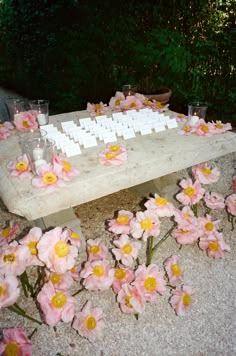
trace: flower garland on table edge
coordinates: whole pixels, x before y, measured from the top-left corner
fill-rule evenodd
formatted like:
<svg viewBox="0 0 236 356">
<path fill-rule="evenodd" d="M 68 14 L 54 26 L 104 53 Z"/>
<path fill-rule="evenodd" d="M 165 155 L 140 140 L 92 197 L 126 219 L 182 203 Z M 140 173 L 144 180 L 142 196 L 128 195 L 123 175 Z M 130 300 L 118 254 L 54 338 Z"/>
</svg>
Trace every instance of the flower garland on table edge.
<svg viewBox="0 0 236 356">
<path fill-rule="evenodd" d="M 144 203 L 146 210 L 134 213 L 126 210 L 119 210 L 115 217 L 107 221 L 107 230 L 113 234 L 112 248 L 110 258 L 108 246 L 99 238 L 86 240 L 87 261 L 78 262 L 78 255 L 82 242 L 78 233 L 68 228 L 56 227 L 44 233 L 39 227 L 32 227 L 23 239 L 16 236 L 18 229 L 13 223 L 0 231 L 0 309 L 6 308 L 40 325 L 44 323 L 55 328 L 61 322 L 69 323 L 81 336 L 93 341 L 100 336 L 105 326 L 105 314 L 101 308 L 93 306 L 88 300 L 79 311 L 75 311 L 75 295 L 87 291 L 101 291 L 112 288 L 121 311 L 126 314 L 132 314 L 138 319 L 139 314 L 144 312 L 146 303 L 153 303 L 170 288 L 169 303 L 177 315 L 182 316 L 191 308 L 194 296 L 193 288 L 184 283 L 184 272 L 178 255 L 170 255 L 163 263 L 164 271 L 152 260 L 158 248 L 168 237 L 172 236 L 180 246 L 196 244 L 212 258 L 222 258 L 225 252 L 230 252 L 230 247 L 224 240 L 219 221 L 209 214 L 225 208 L 233 229 L 236 215 L 236 194 L 230 194 L 226 198 L 215 192 L 206 191 L 202 186 L 216 182 L 221 174 L 217 168 L 212 168 L 207 162 L 192 167 L 192 178 L 183 179 L 179 184 L 180 189 L 175 199 L 182 205 L 178 208 L 156 193 Z M 30 340 L 36 330 L 27 338 L 21 328 L 5 328 L 3 332 L 3 338 L 0 344 L 0 353 L 16 355 L 21 351 L 31 356 L 31 345 Z M 43 320 L 39 320 L 27 314 L 16 302 L 19 298 L 21 290 L 18 282 L 20 281 L 24 296 L 32 298 L 39 307 L 43 316 Z M 173 226 L 161 237 L 161 220 L 164 216 L 171 219 Z M 146 260 L 141 260 L 142 242 L 146 243 Z M 198 216 L 199 209 L 206 210 L 205 214 Z M 71 289 L 75 283 L 79 284 L 79 290 Z M 111 265 L 111 255 L 115 265 Z M 35 269 L 38 277 L 35 279 Z"/>
</svg>

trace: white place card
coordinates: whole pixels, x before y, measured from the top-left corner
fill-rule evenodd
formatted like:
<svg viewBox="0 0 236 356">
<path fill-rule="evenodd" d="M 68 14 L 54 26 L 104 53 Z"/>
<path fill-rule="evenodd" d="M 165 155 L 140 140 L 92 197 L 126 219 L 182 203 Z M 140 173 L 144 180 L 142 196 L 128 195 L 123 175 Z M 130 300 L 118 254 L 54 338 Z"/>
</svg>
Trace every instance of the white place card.
<svg viewBox="0 0 236 356">
<path fill-rule="evenodd" d="M 177 119 L 171 119 L 166 122 L 167 126 L 169 129 L 174 128 L 178 128 L 178 124 L 176 120 Z"/>
<path fill-rule="evenodd" d="M 136 137 L 135 133 L 133 129 L 134 128 L 131 128 L 123 130 L 122 134 L 124 139 L 124 140 Z"/>
<path fill-rule="evenodd" d="M 109 143 L 116 142 L 117 140 L 117 138 L 116 133 L 112 132 L 108 133 L 108 134 L 103 136 L 104 143 Z"/>
<path fill-rule="evenodd" d="M 167 130 L 166 129 L 166 127 L 164 126 L 155 126 L 155 128 L 154 128 L 156 133 L 159 132 Z"/>
<path fill-rule="evenodd" d="M 79 121 L 81 128 L 85 128 L 86 123 L 90 123 L 91 122 L 91 118 L 89 117 L 85 118 L 83 118 L 79 119 Z"/>
<path fill-rule="evenodd" d="M 95 136 L 87 135 L 89 136 L 84 136 L 83 139 L 83 144 L 84 148 L 87 148 L 97 146 L 97 141 Z"/>
<path fill-rule="evenodd" d="M 152 130 L 150 126 L 143 126 L 145 127 L 141 127 L 140 130 L 141 135 L 145 135 L 153 133 L 152 132 Z"/>
<path fill-rule="evenodd" d="M 123 113 L 121 112 L 115 112 L 117 113 L 112 113 L 112 116 L 114 120 L 118 119 L 123 116 Z"/>
<path fill-rule="evenodd" d="M 66 146 L 65 149 L 65 153 L 67 157 L 70 157 L 81 154 L 82 153 L 79 145 L 75 145 L 73 146 Z"/>
</svg>

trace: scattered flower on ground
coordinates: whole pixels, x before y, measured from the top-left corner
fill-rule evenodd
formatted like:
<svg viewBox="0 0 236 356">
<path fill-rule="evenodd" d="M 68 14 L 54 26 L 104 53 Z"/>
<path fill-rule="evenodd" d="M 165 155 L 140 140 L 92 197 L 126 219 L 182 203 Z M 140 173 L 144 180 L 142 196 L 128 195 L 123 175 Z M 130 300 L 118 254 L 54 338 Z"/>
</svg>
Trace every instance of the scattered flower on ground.
<svg viewBox="0 0 236 356">
<path fill-rule="evenodd" d="M 0 344 L 0 354 L 4 356 L 31 356 L 32 354 L 32 346 L 27 337 L 21 328 L 6 328 L 1 332 L 3 333 L 2 338 Z"/>
<path fill-rule="evenodd" d="M 171 305 L 174 309 L 177 315 L 181 316 L 185 315 L 186 311 L 187 313 L 191 307 L 192 303 L 192 298 L 193 292 L 192 288 L 186 285 L 182 285 L 181 289 L 172 290 L 172 294 L 170 298 L 170 303 Z"/>
<path fill-rule="evenodd" d="M 23 132 L 27 132 L 31 130 L 34 130 L 38 128 L 37 116 L 37 112 L 35 111 L 27 111 L 23 112 L 18 113 L 20 114 L 15 114 L 14 117 L 14 123 L 16 127 L 17 130 Z"/>
</svg>

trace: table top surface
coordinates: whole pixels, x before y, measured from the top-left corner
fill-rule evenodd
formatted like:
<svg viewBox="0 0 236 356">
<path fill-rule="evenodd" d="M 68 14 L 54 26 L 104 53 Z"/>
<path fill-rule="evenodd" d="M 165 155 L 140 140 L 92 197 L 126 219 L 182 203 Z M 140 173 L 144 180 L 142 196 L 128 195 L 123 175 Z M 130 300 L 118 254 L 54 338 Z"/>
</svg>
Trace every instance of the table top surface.
<svg viewBox="0 0 236 356">
<path fill-rule="evenodd" d="M 67 159 L 71 164 L 80 170 L 80 175 L 55 192 L 49 193 L 42 189 L 33 187 L 30 180 L 10 177 L 6 167 L 9 160 L 14 159 L 22 153 L 16 137 L 14 136 L 0 142 L 0 195 L 9 211 L 18 215 L 23 216 L 29 220 L 34 220 L 89 201 L 111 194 L 120 190 L 135 186 L 180 170 L 202 162 L 208 161 L 217 157 L 236 151 L 236 134 L 231 132 L 209 137 L 201 137 L 196 135 L 184 136 L 178 133 L 179 129 L 175 128 L 143 136 L 139 134 L 134 138 L 128 140 L 118 139 L 118 143 L 125 144 L 128 155 L 128 160 L 120 166 L 102 166 L 98 160 L 98 154 L 107 146 L 102 142 L 98 140 L 98 146 L 82 149 L 82 154 Z M 59 128 L 62 121 L 72 120 L 77 124 L 79 119 L 89 116 L 87 111 L 80 111 L 51 116 L 49 121 Z M 166 114 L 171 115 L 171 111 Z"/>
</svg>

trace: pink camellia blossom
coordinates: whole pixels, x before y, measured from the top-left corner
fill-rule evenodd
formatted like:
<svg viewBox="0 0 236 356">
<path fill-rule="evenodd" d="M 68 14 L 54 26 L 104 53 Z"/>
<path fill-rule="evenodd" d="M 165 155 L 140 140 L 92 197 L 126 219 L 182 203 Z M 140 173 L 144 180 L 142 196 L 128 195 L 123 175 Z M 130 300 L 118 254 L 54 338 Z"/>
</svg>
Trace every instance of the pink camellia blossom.
<svg viewBox="0 0 236 356">
<path fill-rule="evenodd" d="M 209 124 L 211 128 L 211 131 L 215 134 L 220 134 L 230 130 L 232 130 L 232 126 L 231 123 L 228 123 L 224 124 L 220 121 L 213 122 L 213 121 L 210 123 Z"/>
<path fill-rule="evenodd" d="M 14 123 L 16 127 L 17 130 L 23 132 L 27 132 L 31 130 L 34 130 L 38 128 L 37 117 L 37 112 L 33 111 L 24 111 L 26 112 L 21 112 L 18 114 L 14 115 Z"/>
<path fill-rule="evenodd" d="M 41 261 L 45 263 L 48 269 L 54 272 L 63 273 L 71 269 L 75 264 L 75 260 L 78 254 L 78 250 L 77 247 L 73 246 L 68 243 L 65 235 L 62 235 L 62 227 L 57 227 L 43 234 L 37 245 L 38 252 L 38 256 Z"/>
<path fill-rule="evenodd" d="M 234 216 L 236 216 L 236 194 L 232 194 L 228 196 L 225 201 L 226 208 L 228 212 L 229 213 Z"/>
<path fill-rule="evenodd" d="M 18 279 L 13 275 L 5 275 L 5 276 L 0 274 L 0 310 L 3 308 L 10 306 L 15 303 L 18 298 L 20 294 L 20 290 L 18 284 Z"/>
<path fill-rule="evenodd" d="M 26 154 L 24 154 L 18 157 L 14 160 L 9 161 L 7 165 L 7 169 L 9 170 L 10 174 L 10 176 L 15 177 L 21 178 L 22 179 L 27 178 L 31 178 L 32 176 L 31 169 L 28 158 L 27 158 Z"/>
<path fill-rule="evenodd" d="M 192 303 L 192 298 L 193 292 L 192 288 L 186 285 L 183 285 L 181 289 L 172 290 L 172 294 L 170 299 L 170 303 L 171 305 L 174 309 L 177 315 L 182 316 L 184 316 L 186 312 L 188 312 L 191 307 Z"/>
<path fill-rule="evenodd" d="M 19 230 L 19 225 L 14 223 L 14 222 L 12 219 L 9 223 L 9 225 L 3 228 L 0 228 L 0 246 L 2 246 L 9 243 L 10 242 L 16 237 L 16 234 Z"/>
<path fill-rule="evenodd" d="M 68 290 L 72 287 L 73 283 L 73 279 L 71 274 L 70 272 L 66 272 L 61 274 L 55 272 L 51 272 L 47 270 L 46 271 L 46 279 L 52 283 L 56 291 L 57 290 Z"/>
<path fill-rule="evenodd" d="M 80 312 L 76 313 L 73 321 L 72 326 L 82 337 L 84 337 L 93 342 L 96 338 L 100 337 L 105 326 L 104 319 L 105 315 L 102 310 L 101 308 L 96 307 L 92 307 L 91 302 L 89 301 L 88 300 Z"/>
<path fill-rule="evenodd" d="M 218 181 L 220 174 L 220 172 L 218 168 L 216 167 L 212 169 L 208 163 L 202 163 L 192 167 L 192 171 L 194 178 L 200 182 L 202 184 L 210 184 Z"/>
<path fill-rule="evenodd" d="M 118 266 L 120 267 L 115 268 L 114 271 L 114 280 L 112 286 L 113 291 L 117 294 L 120 290 L 123 284 L 128 283 L 128 284 L 132 282 L 134 279 L 134 272 L 133 270 L 121 265 Z"/>
<path fill-rule="evenodd" d="M 122 110 L 131 110 L 129 109 L 136 110 L 140 110 L 143 106 L 141 99 L 140 101 L 136 96 L 130 95 L 132 96 L 127 96 L 125 100 L 122 103 Z"/>
<path fill-rule="evenodd" d="M 91 239 L 87 240 L 86 245 L 86 249 L 88 257 L 88 261 L 99 260 L 105 259 L 106 258 L 108 254 L 108 250 L 104 243 L 103 243 L 101 239 L 97 238 L 98 239 Z"/>
<path fill-rule="evenodd" d="M 10 131 L 13 131 L 15 129 L 13 124 L 11 122 L 7 121 L 3 122 L 1 125 L 0 123 L 0 128 L 3 127 Z"/>
<path fill-rule="evenodd" d="M 135 272 L 135 279 L 133 283 L 131 284 L 137 287 L 137 289 L 147 302 L 152 302 L 156 301 L 157 297 L 157 293 L 161 295 L 163 295 L 166 290 L 166 282 L 164 278 L 164 273 L 159 271 L 159 270 L 158 266 L 154 264 L 150 264 L 150 265 L 146 267 L 145 265 L 140 265 Z"/>
<path fill-rule="evenodd" d="M 113 111 L 121 111 L 122 109 L 122 104 L 125 99 L 125 97 L 123 93 L 118 91 L 116 92 L 114 97 L 111 97 L 110 101 L 109 102 L 109 106 L 112 110 Z"/>
<path fill-rule="evenodd" d="M 39 260 L 38 255 L 37 247 L 36 247 L 38 242 L 42 236 L 42 230 L 38 227 L 35 227 L 31 228 L 28 234 L 23 238 L 19 240 L 20 245 L 25 246 L 27 247 L 30 253 L 30 256 L 27 262 L 27 266 L 44 266 L 44 263 Z"/>
<path fill-rule="evenodd" d="M 54 156 L 53 159 L 52 164 L 55 172 L 57 176 L 58 177 L 65 181 L 69 181 L 79 175 L 80 171 L 72 166 L 70 162 L 63 156 Z"/>
<path fill-rule="evenodd" d="M 217 232 L 213 235 L 211 235 L 206 238 L 200 238 L 199 242 L 199 246 L 202 250 L 206 250 L 207 254 L 209 257 L 218 258 L 222 258 L 224 254 L 224 251 L 228 252 L 230 251 L 230 247 L 229 245 L 225 243 L 222 233 Z"/>
<path fill-rule="evenodd" d="M 195 128 L 187 123 L 177 132 L 181 135 L 190 135 L 194 133 L 195 133 Z"/>
<path fill-rule="evenodd" d="M 191 206 L 185 206 L 181 209 L 175 209 L 174 215 L 174 219 L 178 224 L 182 225 L 186 223 L 188 223 L 198 225 L 198 221 L 194 214 L 194 213 L 190 207 Z"/>
<path fill-rule="evenodd" d="M 179 257 L 175 255 L 173 255 L 165 260 L 164 265 L 169 281 L 171 285 L 175 286 L 181 282 L 183 281 L 184 273 L 182 268 L 180 267 L 179 262 Z"/>
<path fill-rule="evenodd" d="M 185 114 L 181 113 L 178 113 L 176 116 L 177 123 L 178 122 L 186 122 L 188 118 Z"/>
<path fill-rule="evenodd" d="M 28 249 L 24 246 L 19 245 L 16 241 L 14 241 L 7 246 L 1 249 L 0 254 L 0 274 L 11 274 L 17 276 L 22 274 L 25 270 L 27 266 L 27 261 L 29 260 L 30 254 Z"/>
<path fill-rule="evenodd" d="M 176 239 L 177 243 L 181 244 L 182 245 L 186 245 L 195 243 L 198 239 L 200 235 L 201 231 L 195 224 L 196 223 L 188 222 L 183 222 L 185 223 L 178 224 L 177 228 L 174 229 L 172 233 L 172 236 Z"/>
<path fill-rule="evenodd" d="M 99 155 L 99 162 L 104 165 L 106 166 L 110 166 L 112 165 L 117 166 L 122 164 L 127 161 L 127 153 L 126 148 L 122 145 L 107 145 L 106 149 L 102 151 Z"/>
<path fill-rule="evenodd" d="M 130 240 L 129 236 L 124 234 L 123 234 L 117 239 L 113 240 L 114 245 L 118 248 L 112 248 L 112 253 L 114 254 L 117 261 L 121 261 L 123 265 L 127 266 L 131 266 L 133 264 L 134 260 L 138 258 L 139 251 L 141 248 L 141 243 L 138 241 L 134 241 Z"/>
<path fill-rule="evenodd" d="M 157 111 L 161 113 L 167 111 L 169 107 L 169 104 L 164 104 L 159 101 L 153 100 L 153 105 L 152 103 L 151 107 L 153 111 Z"/>
<path fill-rule="evenodd" d="M 65 184 L 62 179 L 58 177 L 56 172 L 51 164 L 43 164 L 37 168 L 37 171 L 38 175 L 33 178 L 31 182 L 34 187 L 40 188 L 44 188 L 49 193 L 54 191 L 61 187 L 65 186 Z"/>
<path fill-rule="evenodd" d="M 76 266 L 76 265 L 72 267 L 69 272 L 70 273 L 73 280 L 77 282 L 80 280 L 80 272 L 81 268 L 80 266 Z"/>
<path fill-rule="evenodd" d="M 76 299 L 64 291 L 57 291 L 51 282 L 47 282 L 37 296 L 37 300 L 43 313 L 45 322 L 50 326 L 54 326 L 58 324 L 59 321 L 67 322 L 71 322 L 73 318 L 75 313 L 74 308 Z"/>
<path fill-rule="evenodd" d="M 10 136 L 11 136 L 11 133 L 7 128 L 0 126 L 0 141 L 3 140 L 4 140 Z"/>
<path fill-rule="evenodd" d="M 220 210 L 225 208 L 225 204 L 223 195 L 220 194 L 216 192 L 206 192 L 203 199 L 207 207 L 213 210 Z"/>
<path fill-rule="evenodd" d="M 62 237 L 63 236 L 65 235 L 66 239 L 67 242 L 68 240 L 71 244 L 72 245 L 78 248 L 78 249 L 81 248 L 82 244 L 82 240 L 80 234 L 73 230 L 70 230 L 72 229 L 65 227 L 62 233 Z"/>
<path fill-rule="evenodd" d="M 105 290 L 109 288 L 112 284 L 114 279 L 114 270 L 110 268 L 109 262 L 105 260 L 95 260 L 91 262 L 86 262 L 84 267 L 81 271 L 80 273 L 80 277 L 84 279 L 82 283 L 86 289 L 91 290 Z"/>
<path fill-rule="evenodd" d="M 195 133 L 200 136 L 204 136 L 209 137 L 213 135 L 214 134 L 214 130 L 213 129 L 209 124 L 210 123 L 206 123 L 204 119 L 199 119 L 197 123 L 194 125 L 195 129 Z"/>
<path fill-rule="evenodd" d="M 145 103 L 143 102 L 147 100 L 147 99 L 144 95 L 139 93 L 135 93 L 135 95 L 134 96 L 138 99 L 143 103 Z"/>
<path fill-rule="evenodd" d="M 96 104 L 92 104 L 88 102 L 87 105 L 87 110 L 90 114 L 92 117 L 97 116 L 106 115 L 108 111 L 107 105 L 102 102 Z"/>
<path fill-rule="evenodd" d="M 130 222 L 134 215 L 132 214 L 134 213 L 124 210 L 120 210 L 116 219 L 109 220 L 108 225 L 109 223 L 109 227 L 108 230 L 116 234 L 129 234 L 130 232 Z"/>
<path fill-rule="evenodd" d="M 200 182 L 196 181 L 195 180 L 194 184 L 190 178 L 188 179 L 184 179 L 178 184 L 183 188 L 181 192 L 176 195 L 176 199 L 181 203 L 184 205 L 193 205 L 197 203 L 203 198 L 205 191 L 201 186 Z"/>
<path fill-rule="evenodd" d="M 155 237 L 159 235 L 160 231 L 160 222 L 158 216 L 154 213 L 151 211 L 147 210 L 143 212 L 141 211 L 136 213 L 136 218 L 133 218 L 130 223 L 131 230 L 130 231 L 133 237 L 136 238 L 140 238 L 142 237 L 144 241 L 148 241 L 147 240 L 148 237 L 153 236 Z"/>
<path fill-rule="evenodd" d="M 200 227 L 199 225 L 199 228 L 202 230 L 200 238 L 206 238 L 211 235 L 218 231 L 219 227 L 220 220 L 217 220 L 213 221 L 211 216 L 207 214 L 206 217 L 199 217 L 198 219 Z"/>
<path fill-rule="evenodd" d="M 143 295 L 141 295 L 136 286 L 127 283 L 123 284 L 120 290 L 117 295 L 117 300 L 119 304 L 121 311 L 126 314 L 134 314 L 141 313 L 144 311 L 145 307 L 145 300 Z"/>
<path fill-rule="evenodd" d="M 32 346 L 27 337 L 21 328 L 6 328 L 2 330 L 3 336 L 0 343 L 0 354 L 3 356 L 32 356 Z"/>
<path fill-rule="evenodd" d="M 153 197 L 149 198 L 147 202 L 144 204 L 146 208 L 150 211 L 152 211 L 158 215 L 160 217 L 170 217 L 174 215 L 174 208 L 173 204 L 167 201 L 168 200 L 162 197 L 157 194 L 154 194 L 154 199 Z"/>
</svg>

